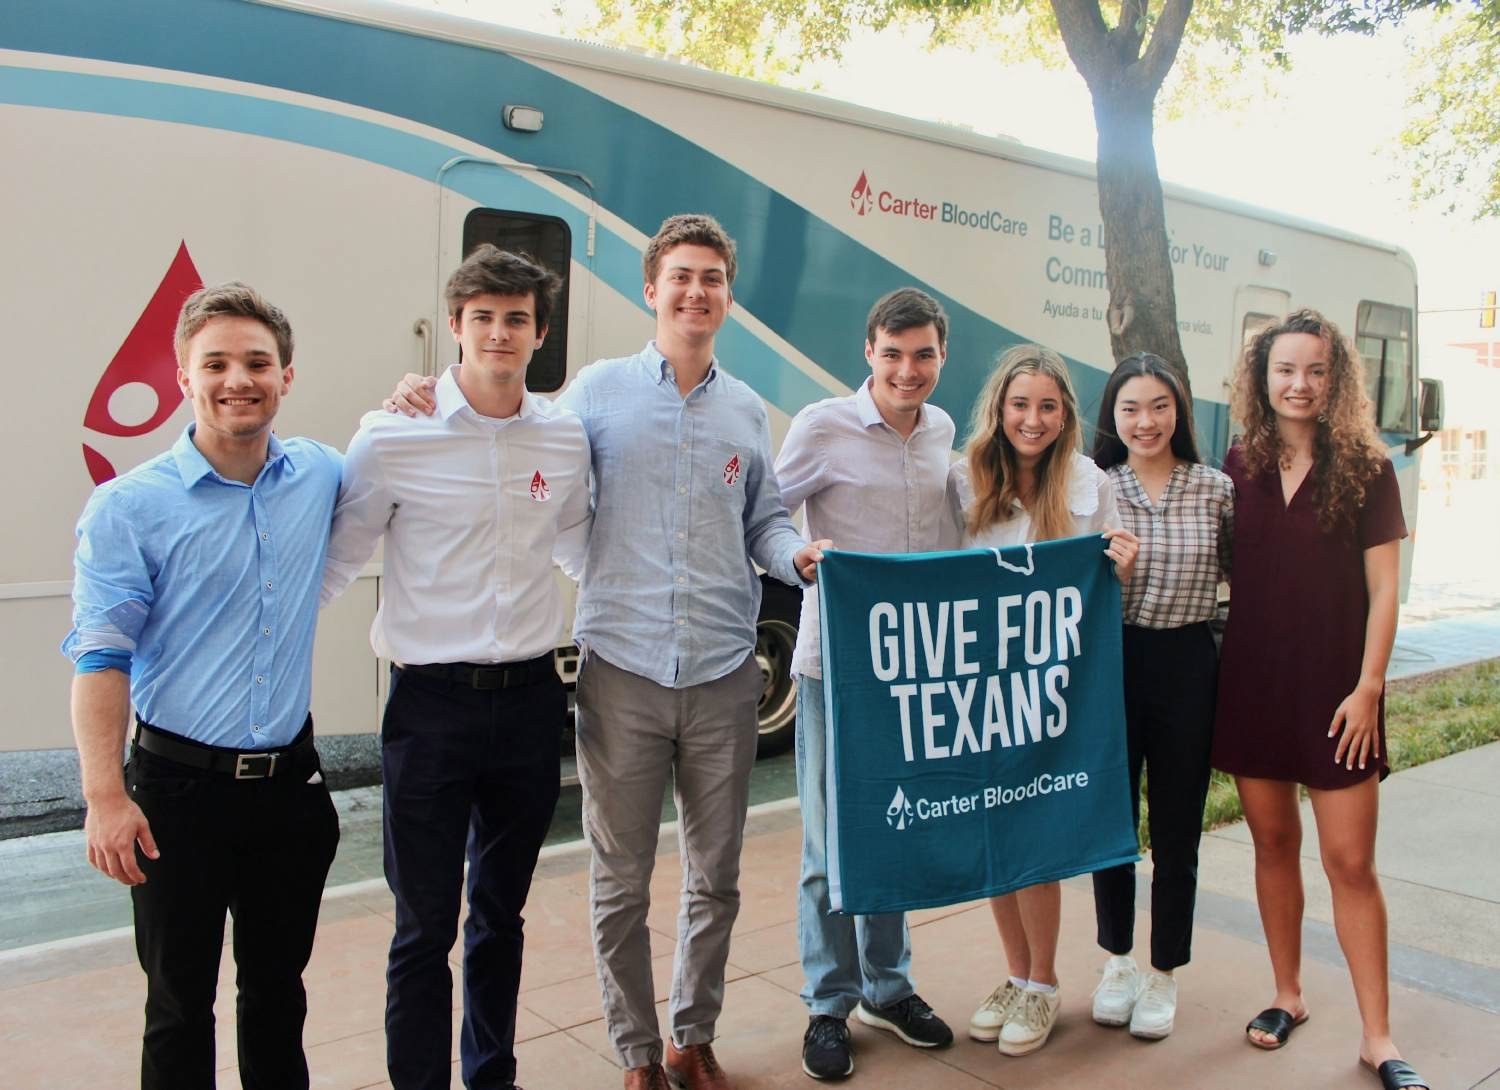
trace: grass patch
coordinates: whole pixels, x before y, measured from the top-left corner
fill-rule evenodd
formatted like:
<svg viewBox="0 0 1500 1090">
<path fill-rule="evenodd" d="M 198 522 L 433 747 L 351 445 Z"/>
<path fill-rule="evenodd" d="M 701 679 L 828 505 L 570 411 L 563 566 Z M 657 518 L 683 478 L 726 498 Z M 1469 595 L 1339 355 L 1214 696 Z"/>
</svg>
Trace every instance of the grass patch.
<svg viewBox="0 0 1500 1090">
<path fill-rule="evenodd" d="M 1393 773 L 1500 740 L 1500 660 L 1489 661 L 1388 684 L 1386 699 L 1387 759 Z M 1243 815 L 1232 777 L 1216 770 L 1212 773 L 1203 822 L 1204 831 L 1242 819 Z M 1150 844 L 1145 821 L 1146 804 L 1143 797 L 1140 834 L 1144 851 Z"/>
</svg>

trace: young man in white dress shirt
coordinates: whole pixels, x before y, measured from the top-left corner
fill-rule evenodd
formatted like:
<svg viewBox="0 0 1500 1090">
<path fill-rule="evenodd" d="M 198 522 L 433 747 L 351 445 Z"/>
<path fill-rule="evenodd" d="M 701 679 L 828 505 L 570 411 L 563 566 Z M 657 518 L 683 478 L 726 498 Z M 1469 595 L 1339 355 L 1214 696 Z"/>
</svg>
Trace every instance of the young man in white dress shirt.
<svg viewBox="0 0 1500 1090">
<path fill-rule="evenodd" d="M 383 594 L 371 634 L 374 650 L 394 663 L 382 734 L 385 872 L 396 903 L 396 925 L 388 962 L 386 1024 L 389 1074 L 395 1090 L 431 1090 L 450 1086 L 452 981 L 446 958 L 455 940 L 466 850 L 468 915 L 465 924 L 461 1075 L 470 1090 L 511 1090 L 515 1080 L 514 1032 L 523 943 L 522 907 L 559 792 L 559 741 L 566 714 L 565 694 L 552 660 L 563 631 L 562 601 L 550 567 L 554 557 L 576 578 L 590 523 L 589 444 L 579 417 L 525 390 L 526 367 L 545 337 L 558 277 L 526 258 L 484 244 L 462 263 L 446 285 L 451 327 L 462 356 L 436 383 L 436 413 L 413 418 L 373 411 L 350 443 L 331 537 L 325 599 L 348 586 L 385 536 Z"/>
<path fill-rule="evenodd" d="M 807 535 L 835 540 L 841 548 L 878 553 L 921 552 L 957 547 L 958 542 L 947 513 L 946 482 L 956 426 L 946 412 L 929 402 L 946 356 L 948 318 L 937 300 L 914 288 L 902 288 L 879 299 L 868 316 L 865 355 L 873 373 L 853 394 L 808 405 L 793 420 L 775 466 L 783 498 L 791 509 L 805 503 Z M 910 945 L 904 912 L 855 917 L 830 914 L 825 843 L 827 812 L 825 782 L 826 739 L 817 594 L 805 592 L 793 667 L 798 679 L 796 767 L 803 825 L 802 873 L 798 899 L 800 955 L 806 981 L 801 994 L 811 1014 L 803 1045 L 803 1071 L 815 1078 L 843 1078 L 854 1070 L 846 1019 L 853 1012 L 865 1024 L 890 1031 L 911 1046 L 929 1048 L 950 1045 L 953 1032 L 916 993 L 909 974 Z"/>
</svg>

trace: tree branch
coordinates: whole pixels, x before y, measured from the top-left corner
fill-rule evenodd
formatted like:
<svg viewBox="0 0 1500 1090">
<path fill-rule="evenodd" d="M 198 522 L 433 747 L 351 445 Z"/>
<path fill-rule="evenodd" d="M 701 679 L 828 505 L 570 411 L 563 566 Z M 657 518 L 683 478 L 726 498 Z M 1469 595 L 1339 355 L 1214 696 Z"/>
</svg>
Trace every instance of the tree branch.
<svg viewBox="0 0 1500 1090">
<path fill-rule="evenodd" d="M 1145 27 L 1148 10 L 1148 0 L 1121 0 L 1118 25 L 1109 34 L 1113 48 L 1121 64 L 1128 67 L 1140 57 L 1140 48 L 1145 36 Z"/>
<path fill-rule="evenodd" d="M 1097 0 L 1049 0 L 1066 49 L 1076 68 L 1092 88 L 1095 79 L 1105 73 L 1110 56 L 1108 32 Z"/>
<path fill-rule="evenodd" d="M 1193 5 L 1193 0 L 1167 0 L 1153 30 L 1139 69 L 1142 86 L 1153 97 L 1174 64 Z"/>
</svg>

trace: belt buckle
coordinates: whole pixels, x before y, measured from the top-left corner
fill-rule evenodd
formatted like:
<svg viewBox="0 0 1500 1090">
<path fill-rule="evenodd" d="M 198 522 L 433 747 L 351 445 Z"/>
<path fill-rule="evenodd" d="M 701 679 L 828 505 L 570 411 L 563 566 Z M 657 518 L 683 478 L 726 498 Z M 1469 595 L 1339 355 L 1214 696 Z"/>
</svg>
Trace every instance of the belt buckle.
<svg viewBox="0 0 1500 1090">
<path fill-rule="evenodd" d="M 236 756 L 234 778 L 238 780 L 267 778 L 274 775 L 276 765 L 279 754 L 273 753 L 241 753 Z M 265 762 L 263 770 L 257 771 L 254 762 Z"/>
<path fill-rule="evenodd" d="M 481 666 L 472 668 L 470 684 L 473 689 L 481 691 L 491 691 L 506 688 L 506 668 L 498 666 Z"/>
</svg>

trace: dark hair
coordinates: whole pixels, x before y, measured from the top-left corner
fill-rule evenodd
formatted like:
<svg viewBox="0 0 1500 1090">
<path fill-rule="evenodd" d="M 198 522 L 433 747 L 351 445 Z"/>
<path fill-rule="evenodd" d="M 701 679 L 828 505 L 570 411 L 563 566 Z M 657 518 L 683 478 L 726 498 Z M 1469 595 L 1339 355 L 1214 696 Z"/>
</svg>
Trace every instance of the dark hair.
<svg viewBox="0 0 1500 1090">
<path fill-rule="evenodd" d="M 726 282 L 732 285 L 737 272 L 736 243 L 713 216 L 702 213 L 686 213 L 670 216 L 664 221 L 643 252 L 642 264 L 645 283 L 655 284 L 662 256 L 674 247 L 685 244 L 699 245 L 715 250 L 725 262 Z"/>
<path fill-rule="evenodd" d="M 941 304 L 932 296 L 914 287 L 904 287 L 880 297 L 870 311 L 867 320 L 867 343 L 873 346 L 878 332 L 899 333 L 909 329 L 920 328 L 930 324 L 936 328 L 940 348 L 946 348 L 948 328 L 948 317 Z"/>
<path fill-rule="evenodd" d="M 174 335 L 174 349 L 180 367 L 187 367 L 187 343 L 211 320 L 221 317 L 246 317 L 258 321 L 270 330 L 276 342 L 280 366 L 284 368 L 292 363 L 293 337 L 289 322 L 282 311 L 259 294 L 256 290 L 241 282 L 234 281 L 197 290 L 184 301 Z"/>
<path fill-rule="evenodd" d="M 1174 398 L 1177 419 L 1170 443 L 1172 453 L 1178 458 L 1190 463 L 1202 462 L 1197 446 L 1191 400 L 1187 397 L 1178 370 L 1164 358 L 1149 352 L 1139 352 L 1122 359 L 1108 378 L 1101 400 L 1092 458 L 1102 470 L 1127 461 L 1128 450 L 1116 433 L 1113 414 L 1120 391 L 1129 380 L 1139 377 L 1155 378 L 1168 387 Z"/>
<path fill-rule="evenodd" d="M 449 278 L 445 292 L 450 318 L 461 321 L 462 308 L 469 300 L 480 295 L 491 294 L 505 296 L 532 295 L 536 325 L 538 332 L 547 328 L 553 303 L 562 283 L 561 277 L 539 264 L 527 254 L 505 251 L 487 242 L 477 247 L 458 267 Z"/>
</svg>

